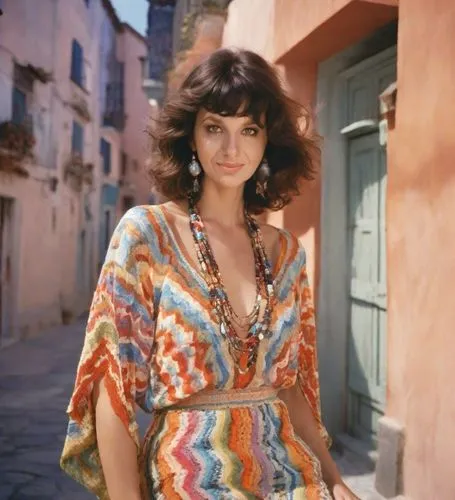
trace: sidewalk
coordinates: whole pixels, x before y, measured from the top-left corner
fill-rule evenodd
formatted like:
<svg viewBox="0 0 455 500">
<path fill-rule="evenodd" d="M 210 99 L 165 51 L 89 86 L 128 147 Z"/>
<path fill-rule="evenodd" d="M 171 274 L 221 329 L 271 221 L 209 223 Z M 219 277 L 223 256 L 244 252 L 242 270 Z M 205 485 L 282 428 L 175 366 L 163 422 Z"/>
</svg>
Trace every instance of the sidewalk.
<svg viewBox="0 0 455 500">
<path fill-rule="evenodd" d="M 94 498 L 59 469 L 59 458 L 65 436 L 67 423 L 65 411 L 74 382 L 74 376 L 83 341 L 84 321 L 68 326 L 62 326 L 43 333 L 39 337 L 20 342 L 0 351 L 0 500 L 88 500 Z M 364 465 L 351 458 L 335 456 L 346 481 L 362 500 L 376 500 L 381 497 L 374 495 L 373 485 L 374 478 Z M 147 417 L 143 412 L 138 419 L 142 429 L 146 425 Z"/>
</svg>

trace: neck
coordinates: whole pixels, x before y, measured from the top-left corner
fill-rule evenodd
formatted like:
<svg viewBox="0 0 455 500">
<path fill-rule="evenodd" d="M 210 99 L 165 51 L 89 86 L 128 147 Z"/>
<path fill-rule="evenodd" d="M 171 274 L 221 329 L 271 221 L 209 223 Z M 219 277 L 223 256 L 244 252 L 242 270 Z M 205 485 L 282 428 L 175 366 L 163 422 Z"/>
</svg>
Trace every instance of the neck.
<svg viewBox="0 0 455 500">
<path fill-rule="evenodd" d="M 203 220 L 208 221 L 215 222 L 227 228 L 245 224 L 243 194 L 243 185 L 236 188 L 221 189 L 216 186 L 208 185 L 207 182 L 204 186 L 203 193 L 198 204 L 199 211 Z"/>
</svg>

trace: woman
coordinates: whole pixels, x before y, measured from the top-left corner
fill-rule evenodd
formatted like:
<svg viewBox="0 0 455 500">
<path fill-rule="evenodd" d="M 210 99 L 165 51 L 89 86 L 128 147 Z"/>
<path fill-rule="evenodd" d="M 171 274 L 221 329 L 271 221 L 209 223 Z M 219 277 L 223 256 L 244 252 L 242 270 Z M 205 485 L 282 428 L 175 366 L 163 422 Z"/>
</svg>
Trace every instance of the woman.
<svg viewBox="0 0 455 500">
<path fill-rule="evenodd" d="M 158 159 L 152 170 L 155 185 L 169 201 L 161 205 L 136 207 L 125 214 L 113 235 L 92 304 L 83 351 L 69 408 L 69 429 L 61 461 L 63 469 L 100 497 L 113 500 L 144 499 L 326 499 L 349 500 L 357 498 L 343 483 L 327 448 L 328 437 L 321 422 L 316 360 L 314 315 L 306 273 L 304 250 L 292 234 L 258 222 L 251 216 L 267 209 L 279 210 L 289 202 L 301 178 L 310 178 L 313 143 L 301 130 L 299 108 L 285 95 L 272 68 L 260 57 L 248 51 L 219 50 L 192 71 L 176 96 L 165 105 L 153 137 Z M 152 414 L 152 422 L 142 445 L 139 440 L 135 414 L 136 404 Z"/>
</svg>

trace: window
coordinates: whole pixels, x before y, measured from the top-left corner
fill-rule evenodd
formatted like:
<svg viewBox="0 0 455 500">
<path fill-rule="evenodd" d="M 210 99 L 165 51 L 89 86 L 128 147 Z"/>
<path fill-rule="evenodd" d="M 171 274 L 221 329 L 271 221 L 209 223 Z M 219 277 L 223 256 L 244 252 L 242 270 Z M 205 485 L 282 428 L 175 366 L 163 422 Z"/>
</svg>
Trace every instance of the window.
<svg viewBox="0 0 455 500">
<path fill-rule="evenodd" d="M 123 197 L 123 212 L 126 212 L 131 208 L 135 206 L 135 201 L 133 196 L 127 195 Z"/>
<path fill-rule="evenodd" d="M 93 72 L 90 64 L 88 60 L 86 60 L 88 59 L 84 60 L 83 73 L 84 89 L 88 92 L 92 92 L 92 88 L 93 84 L 92 85 L 93 77 Z"/>
<path fill-rule="evenodd" d="M 75 121 L 73 121 L 72 136 L 72 152 L 80 154 L 82 158 L 83 154 L 84 138 L 83 128 L 80 124 Z"/>
<path fill-rule="evenodd" d="M 102 157 L 103 161 L 103 170 L 104 174 L 108 175 L 111 171 L 111 146 L 109 142 L 104 139 L 101 139 L 100 144 L 100 153 Z"/>
<path fill-rule="evenodd" d="M 77 84 L 82 87 L 84 82 L 83 81 L 84 77 L 83 72 L 84 59 L 83 50 L 80 44 L 75 40 L 73 40 L 72 45 L 71 73 L 71 80 Z"/>
<path fill-rule="evenodd" d="M 29 70 L 25 67 L 15 63 L 13 73 L 12 107 L 12 121 L 17 124 L 23 124 L 32 127 L 31 121 L 32 117 L 29 113 L 33 102 L 33 78 L 32 78 Z"/>
<path fill-rule="evenodd" d="M 122 152 L 121 157 L 121 176 L 124 177 L 126 176 L 127 170 L 127 154 L 124 152 Z"/>
<path fill-rule="evenodd" d="M 111 236 L 111 213 L 109 209 L 106 209 L 104 215 L 104 250 L 106 253 L 108 249 Z"/>
<path fill-rule="evenodd" d="M 12 121 L 16 124 L 23 124 L 27 116 L 27 100 L 26 93 L 14 86 L 13 91 L 13 104 Z"/>
<path fill-rule="evenodd" d="M 109 72 L 108 81 L 106 85 L 106 97 L 103 121 L 103 125 L 113 127 L 121 131 L 125 126 L 125 121 L 126 117 L 124 111 L 124 78 L 125 68 L 124 63 L 119 61 L 114 57 L 109 62 Z"/>
</svg>

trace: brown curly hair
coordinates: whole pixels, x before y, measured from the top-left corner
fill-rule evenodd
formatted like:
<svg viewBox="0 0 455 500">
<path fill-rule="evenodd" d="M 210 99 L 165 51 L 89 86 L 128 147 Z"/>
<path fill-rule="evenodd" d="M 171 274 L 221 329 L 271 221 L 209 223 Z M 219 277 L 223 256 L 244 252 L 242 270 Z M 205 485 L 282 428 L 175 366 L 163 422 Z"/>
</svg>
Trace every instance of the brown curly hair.
<svg viewBox="0 0 455 500">
<path fill-rule="evenodd" d="M 308 135 L 309 117 L 305 109 L 286 94 L 274 69 L 259 55 L 247 50 L 221 49 L 216 51 L 191 71 L 176 94 L 166 102 L 150 133 L 152 137 L 152 159 L 149 171 L 154 187 L 169 200 L 180 200 L 186 198 L 191 189 L 193 180 L 187 168 L 193 153 L 190 145 L 198 111 L 203 108 L 211 112 L 225 116 L 250 116 L 258 126 L 264 116 L 268 138 L 265 153 L 271 172 L 264 197 L 256 193 L 256 174 L 245 183 L 244 192 L 245 207 L 252 213 L 259 214 L 267 209 L 279 210 L 289 203 L 293 196 L 299 193 L 300 179 L 313 179 L 314 168 L 313 163 L 314 153 L 318 150 L 315 140 Z"/>
</svg>

